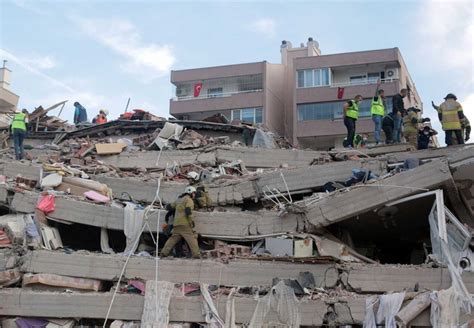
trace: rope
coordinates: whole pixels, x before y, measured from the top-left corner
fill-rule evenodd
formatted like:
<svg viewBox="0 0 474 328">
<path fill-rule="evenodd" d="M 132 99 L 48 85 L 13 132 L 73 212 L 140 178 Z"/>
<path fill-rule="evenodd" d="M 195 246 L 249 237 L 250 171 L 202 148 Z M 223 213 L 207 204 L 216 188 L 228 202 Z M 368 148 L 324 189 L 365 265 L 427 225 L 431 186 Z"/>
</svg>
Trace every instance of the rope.
<svg viewBox="0 0 474 328">
<path fill-rule="evenodd" d="M 149 223 L 149 213 L 153 207 L 156 201 L 159 200 L 160 207 L 162 207 L 162 203 L 159 194 L 160 189 L 161 185 L 161 178 L 158 178 L 158 184 L 157 189 L 153 200 L 151 204 L 145 208 L 144 217 L 144 222 L 140 231 L 137 235 L 136 239 L 133 245 L 133 249 L 135 249 L 145 228 L 148 227 L 151 234 L 151 229 Z M 108 308 L 104 323 L 102 327 L 105 328 L 116 296 L 122 279 L 132 253 L 131 251 L 128 255 L 123 267 L 117 284 L 117 288 L 115 288 L 111 301 Z M 159 227 L 161 215 L 161 211 L 158 211 L 157 228 L 157 238 L 155 243 L 156 247 L 156 251 L 158 249 L 159 233 Z M 156 264 L 155 265 L 155 292 L 157 289 L 158 267 L 158 255 L 156 252 L 155 257 Z M 157 164 L 161 155 L 162 150 L 160 149 L 157 159 L 156 165 Z M 155 303 L 157 304 L 157 293 L 155 293 Z M 155 307 L 157 310 L 157 306 Z"/>
</svg>

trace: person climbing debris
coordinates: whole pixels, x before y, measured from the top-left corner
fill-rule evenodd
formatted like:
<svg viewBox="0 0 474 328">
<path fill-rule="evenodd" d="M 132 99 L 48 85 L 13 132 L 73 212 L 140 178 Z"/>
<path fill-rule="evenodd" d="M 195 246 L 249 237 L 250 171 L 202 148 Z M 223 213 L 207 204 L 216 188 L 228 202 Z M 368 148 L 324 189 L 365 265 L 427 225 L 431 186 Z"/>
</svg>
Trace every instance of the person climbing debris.
<svg viewBox="0 0 474 328">
<path fill-rule="evenodd" d="M 187 186 L 184 192 L 176 201 L 169 205 L 169 208 L 175 209 L 173 229 L 171 236 L 167 241 L 162 249 L 161 256 L 166 257 L 170 255 L 171 251 L 180 240 L 184 239 L 188 245 L 194 258 L 200 258 L 200 252 L 198 244 L 197 235 L 194 230 L 193 212 L 194 208 L 194 201 L 196 194 L 196 188 L 192 186 Z"/>
</svg>

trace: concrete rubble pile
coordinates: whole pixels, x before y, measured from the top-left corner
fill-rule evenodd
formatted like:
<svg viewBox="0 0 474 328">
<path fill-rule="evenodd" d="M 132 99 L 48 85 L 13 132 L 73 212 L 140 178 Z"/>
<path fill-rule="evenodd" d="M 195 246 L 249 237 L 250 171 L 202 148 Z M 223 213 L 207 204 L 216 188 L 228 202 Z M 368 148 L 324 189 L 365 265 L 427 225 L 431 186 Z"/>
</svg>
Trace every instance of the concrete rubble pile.
<svg viewBox="0 0 474 328">
<path fill-rule="evenodd" d="M 474 144 L 417 151 L 404 143 L 356 150 L 335 150 L 327 152 L 294 149 L 263 130 L 210 122 L 121 120 L 68 132 L 51 133 L 50 140 L 29 138 L 28 160 L 14 161 L 11 152 L 2 152 L 0 164 L 0 318 L 2 327 L 72 327 L 76 326 L 147 327 L 360 327 L 430 327 L 469 327 L 473 325 L 474 262 L 472 233 L 474 226 Z M 210 202 L 206 208 L 194 210 L 195 231 L 199 235 L 200 259 L 193 259 L 186 244 L 175 249 L 175 257 L 160 258 L 158 253 L 169 235 L 166 205 L 174 202 L 189 184 L 191 172 L 199 175 L 199 183 L 207 187 Z"/>
</svg>

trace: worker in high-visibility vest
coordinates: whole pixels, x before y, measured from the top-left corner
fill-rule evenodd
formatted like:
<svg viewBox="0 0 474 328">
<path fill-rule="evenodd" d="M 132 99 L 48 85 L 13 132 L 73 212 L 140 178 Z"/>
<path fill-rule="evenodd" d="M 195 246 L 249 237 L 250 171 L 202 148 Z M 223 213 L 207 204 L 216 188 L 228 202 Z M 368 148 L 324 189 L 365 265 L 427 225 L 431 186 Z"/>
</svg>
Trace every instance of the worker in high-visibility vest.
<svg viewBox="0 0 474 328">
<path fill-rule="evenodd" d="M 343 110 L 344 112 L 344 124 L 347 130 L 347 148 L 354 148 L 354 138 L 356 130 L 356 122 L 359 116 L 359 105 L 363 98 L 361 95 L 357 95 L 353 100 L 350 100 L 344 104 Z"/>
<path fill-rule="evenodd" d="M 10 126 L 13 137 L 15 153 L 16 160 L 22 160 L 24 155 L 23 142 L 27 132 L 28 116 L 28 112 L 25 108 L 21 111 L 17 110 L 11 121 L 11 125 Z"/>
<path fill-rule="evenodd" d="M 438 111 L 438 115 L 440 120 L 442 124 L 442 127 L 445 132 L 445 142 L 447 146 L 453 145 L 452 134 L 455 134 L 457 142 L 457 144 L 464 144 L 464 139 L 462 134 L 462 130 L 461 121 L 465 118 L 461 104 L 457 102 L 457 98 L 454 94 L 450 93 L 444 98 L 445 100 L 440 106 L 436 106 L 432 101 L 432 106 Z"/>
<path fill-rule="evenodd" d="M 375 95 L 372 100 L 371 105 L 371 111 L 372 119 L 374 123 L 374 138 L 377 146 L 381 141 L 382 121 L 385 114 L 385 106 L 384 102 L 385 100 L 384 90 L 379 88 L 382 81 L 378 80 Z"/>
</svg>

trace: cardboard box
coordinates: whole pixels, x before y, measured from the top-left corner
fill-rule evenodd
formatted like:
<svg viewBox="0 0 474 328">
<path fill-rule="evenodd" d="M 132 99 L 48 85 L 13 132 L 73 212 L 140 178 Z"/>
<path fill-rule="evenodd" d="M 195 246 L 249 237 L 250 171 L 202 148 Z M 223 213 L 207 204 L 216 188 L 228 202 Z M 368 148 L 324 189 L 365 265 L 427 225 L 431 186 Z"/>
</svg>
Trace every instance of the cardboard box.
<svg viewBox="0 0 474 328">
<path fill-rule="evenodd" d="M 123 143 L 105 143 L 101 144 L 96 144 L 96 150 L 99 155 L 118 154 L 120 154 L 127 145 Z"/>
<path fill-rule="evenodd" d="M 280 238 L 274 237 L 270 237 L 265 239 L 265 249 L 270 252 L 274 256 L 280 256 L 303 257 L 309 257 L 313 256 L 313 241 L 311 238 L 305 239 Z"/>
</svg>

